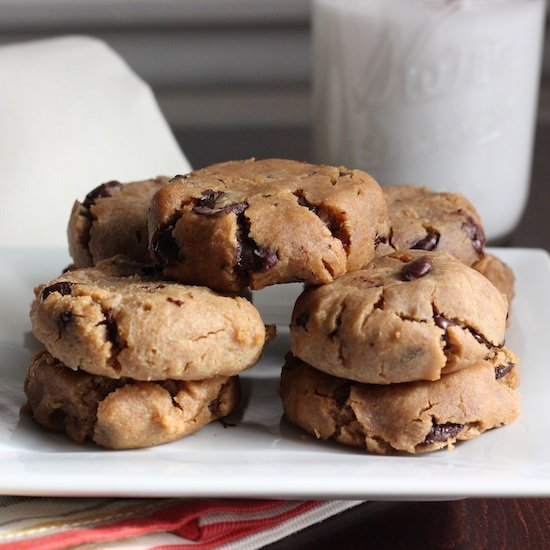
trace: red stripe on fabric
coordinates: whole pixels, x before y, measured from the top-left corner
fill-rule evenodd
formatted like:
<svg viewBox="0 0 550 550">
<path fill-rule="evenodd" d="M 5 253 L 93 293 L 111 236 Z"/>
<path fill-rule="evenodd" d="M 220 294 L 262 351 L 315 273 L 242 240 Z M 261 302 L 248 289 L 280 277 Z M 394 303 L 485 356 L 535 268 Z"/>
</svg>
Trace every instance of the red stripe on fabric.
<svg viewBox="0 0 550 550">
<path fill-rule="evenodd" d="M 188 540 L 199 540 L 204 529 L 199 526 L 198 519 L 206 514 L 219 513 L 250 513 L 263 511 L 276 508 L 287 502 L 280 500 L 242 500 L 220 499 L 191 500 L 156 512 L 146 516 L 128 519 L 106 525 L 99 525 L 92 528 L 69 530 L 44 536 L 0 545 L 5 550 L 33 550 L 37 548 L 44 550 L 60 550 L 67 547 L 87 543 L 121 539 L 156 532 L 164 531 L 188 533 L 194 537 Z M 226 522 L 226 529 L 242 522 Z"/>
<path fill-rule="evenodd" d="M 209 550 L 245 537 L 253 535 L 261 531 L 266 530 L 295 517 L 321 504 L 321 501 L 306 501 L 289 510 L 277 515 L 268 518 L 264 518 L 249 520 L 219 522 L 203 526 L 200 539 L 204 542 L 188 544 L 185 543 L 173 545 L 156 546 L 153 550 L 176 550 L 190 548 L 197 550 Z"/>
</svg>

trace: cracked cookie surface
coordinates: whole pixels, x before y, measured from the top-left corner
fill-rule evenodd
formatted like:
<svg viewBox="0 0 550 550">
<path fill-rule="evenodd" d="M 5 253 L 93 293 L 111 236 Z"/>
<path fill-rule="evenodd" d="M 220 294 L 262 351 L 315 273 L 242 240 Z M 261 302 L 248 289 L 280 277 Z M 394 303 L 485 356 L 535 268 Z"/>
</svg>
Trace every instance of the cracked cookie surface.
<svg viewBox="0 0 550 550">
<path fill-rule="evenodd" d="M 124 379 L 116 380 L 69 369 L 43 349 L 37 353 L 31 362 L 25 381 L 26 407 L 32 414 L 35 421 L 49 430 L 66 432 L 70 438 L 80 443 L 89 439 L 101 446 L 111 449 L 126 449 L 147 447 L 179 439 L 196 431 L 208 423 L 229 414 L 238 404 L 240 394 L 238 377 L 216 376 L 205 380 L 191 381 L 168 380 L 161 382 L 147 382 Z"/>
<path fill-rule="evenodd" d="M 482 258 L 484 253 L 485 237 L 479 216 L 472 204 L 462 195 L 454 193 L 436 192 L 424 187 L 409 185 L 398 185 L 383 187 L 392 226 L 390 240 L 384 245 L 388 252 L 415 249 L 451 254 L 469 266 Z"/>
<path fill-rule="evenodd" d="M 279 159 L 249 160 L 216 164 L 174 179 L 155 194 L 149 216 L 150 250 L 155 261 L 163 265 L 165 276 L 185 283 L 204 284 L 215 289 L 233 291 L 248 287 L 258 289 L 274 284 L 295 281 L 317 284 L 327 283 L 345 272 L 360 268 L 374 256 L 376 246 L 389 237 L 389 223 L 385 201 L 381 188 L 368 174 L 360 171 Z"/>
<path fill-rule="evenodd" d="M 365 383 L 382 384 L 420 380 L 436 380 L 443 374 L 469 367 L 481 361 L 500 361 L 509 352 L 503 347 L 506 325 L 507 299 L 482 275 L 450 255 L 420 251 L 410 251 L 376 258 L 362 270 L 346 274 L 330 284 L 306 289 L 296 301 L 290 327 L 292 353 L 317 369 L 333 375 Z"/>
<path fill-rule="evenodd" d="M 147 224 L 147 214 L 153 194 L 169 181 L 168 177 L 160 176 L 152 179 L 122 184 L 116 180 L 102 184 L 91 191 L 82 202 L 78 201 L 74 203 L 70 217 L 67 231 L 69 246 L 69 251 L 76 267 L 89 267 L 104 259 L 120 254 L 141 262 L 149 262 Z"/>
<path fill-rule="evenodd" d="M 387 454 L 395 452 L 420 453 L 452 446 L 456 441 L 470 439 L 487 430 L 511 423 L 519 415 L 520 397 L 516 389 L 519 383 L 518 366 L 503 365 L 499 367 L 482 363 L 468 369 L 446 375 L 436 382 L 411 382 L 386 386 L 356 383 L 320 372 L 296 358 L 289 355 L 282 372 L 280 393 L 286 417 L 318 439 L 337 441 L 344 444 L 360 447 L 377 454 Z"/>
<path fill-rule="evenodd" d="M 510 304 L 514 295 L 514 275 L 510 267 L 497 257 L 484 251 L 485 237 L 478 213 L 470 202 L 460 194 L 433 191 L 427 188 L 409 185 L 398 185 L 383 187 L 392 227 L 389 241 L 380 249 L 387 252 L 417 249 L 452 254 L 464 263 L 476 269 L 492 282 L 507 298 Z"/>
<path fill-rule="evenodd" d="M 218 375 L 231 376 L 253 366 L 259 358 L 265 339 L 265 328 L 257 309 L 244 297 L 219 295 L 205 287 L 188 286 L 156 280 L 152 277 L 130 274 L 135 272 L 135 266 L 116 259 L 101 262 L 94 268 L 76 269 L 36 288 L 30 315 L 34 334 L 54 357 L 58 358 L 69 367 L 112 378 L 128 377 L 139 380 L 156 380 L 171 379 L 196 380 Z"/>
</svg>

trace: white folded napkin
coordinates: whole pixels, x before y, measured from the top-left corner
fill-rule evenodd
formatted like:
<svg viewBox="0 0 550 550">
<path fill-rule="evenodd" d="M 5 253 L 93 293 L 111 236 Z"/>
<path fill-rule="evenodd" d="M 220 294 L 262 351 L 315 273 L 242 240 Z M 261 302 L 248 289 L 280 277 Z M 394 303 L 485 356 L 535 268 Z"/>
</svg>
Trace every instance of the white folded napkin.
<svg viewBox="0 0 550 550">
<path fill-rule="evenodd" d="M 93 37 L 71 36 L 0 47 L 0 205 L 0 245 L 12 246 L 31 245 L 66 245 L 66 224 L 75 198 L 82 200 L 89 191 L 101 183 L 111 180 L 123 182 L 188 172 L 190 168 L 163 116 L 150 89 L 109 46 Z"/>
</svg>

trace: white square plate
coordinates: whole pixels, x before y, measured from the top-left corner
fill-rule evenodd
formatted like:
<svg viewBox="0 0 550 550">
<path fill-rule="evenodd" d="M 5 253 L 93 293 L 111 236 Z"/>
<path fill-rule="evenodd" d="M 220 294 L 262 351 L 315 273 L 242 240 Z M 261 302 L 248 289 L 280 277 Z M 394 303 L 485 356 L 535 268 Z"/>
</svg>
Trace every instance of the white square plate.
<svg viewBox="0 0 550 550">
<path fill-rule="evenodd" d="M 235 497 L 281 498 L 444 499 L 480 496 L 550 496 L 550 450 L 548 406 L 550 397 L 550 265 L 548 253 L 540 250 L 516 249 L 496 249 L 492 250 L 513 268 L 517 276 L 516 297 L 513 303 L 507 344 L 521 359 L 522 414 L 515 423 L 460 444 L 451 452 L 442 451 L 416 456 L 376 456 L 330 442 L 317 442 L 284 420 L 277 392 L 279 372 L 289 345 L 288 323 L 293 303 L 301 285 L 273 286 L 254 295 L 266 323 L 278 323 L 278 340 L 268 347 L 260 363 L 242 375 L 243 405 L 229 421 L 234 427 L 215 422 L 193 435 L 176 442 L 144 450 L 106 451 L 91 444 L 78 446 L 62 434 L 49 433 L 35 425 L 29 416 L 18 412 L 25 399 L 22 388 L 27 365 L 36 344 L 29 332 L 28 310 L 34 285 L 54 277 L 70 260 L 62 249 L 0 249 L 0 283 L 3 289 L 0 307 L 0 367 L 2 374 L 0 397 L 0 494 L 67 496 Z"/>
</svg>

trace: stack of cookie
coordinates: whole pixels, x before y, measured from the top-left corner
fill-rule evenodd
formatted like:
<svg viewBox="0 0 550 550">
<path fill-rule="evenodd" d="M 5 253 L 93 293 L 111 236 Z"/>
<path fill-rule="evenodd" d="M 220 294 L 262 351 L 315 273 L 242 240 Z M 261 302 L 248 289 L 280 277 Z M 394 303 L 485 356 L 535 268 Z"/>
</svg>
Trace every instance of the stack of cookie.
<svg viewBox="0 0 550 550">
<path fill-rule="evenodd" d="M 451 447 L 455 441 L 469 439 L 489 429 L 511 423 L 519 413 L 517 357 L 503 346 L 509 301 L 513 296 L 514 273 L 498 259 L 483 252 L 485 237 L 477 214 L 470 203 L 460 195 L 434 192 L 415 186 L 394 186 L 385 189 L 392 229 L 377 258 L 363 269 L 343 276 L 330 285 L 306 289 L 295 305 L 291 326 L 291 349 L 282 373 L 281 395 L 287 417 L 317 437 L 365 448 L 374 453 L 384 454 L 397 451 L 415 453 Z"/>
<path fill-rule="evenodd" d="M 37 422 L 48 429 L 64 431 L 78 443 L 88 439 L 104 447 L 118 449 L 146 447 L 178 439 L 231 412 L 239 402 L 238 374 L 257 363 L 265 342 L 265 328 L 257 309 L 247 300 L 239 296 L 218 294 L 207 288 L 162 281 L 155 266 L 147 265 L 147 210 L 152 196 L 167 180 L 158 179 L 124 185 L 109 182 L 92 191 L 83 203 L 76 203 L 69 225 L 69 243 L 75 264 L 94 267 L 73 267 L 57 278 L 37 287 L 30 314 L 34 334 L 45 346 L 32 360 L 25 382 L 28 408 Z"/>
<path fill-rule="evenodd" d="M 507 300 L 487 279 L 452 256 L 432 252 L 410 251 L 378 257 L 364 269 L 344 275 L 332 284 L 305 290 L 296 302 L 291 325 L 291 350 L 282 374 L 281 393 L 287 417 L 321 439 L 332 439 L 383 454 L 395 451 L 415 453 L 452 445 L 456 440 L 469 439 L 488 429 L 512 422 L 518 413 L 516 356 L 503 346 L 507 312 Z"/>
<path fill-rule="evenodd" d="M 515 355 L 503 347 L 508 309 L 506 294 L 513 296 L 513 274 L 497 258 L 485 263 L 484 234 L 476 211 L 464 197 L 407 186 L 386 189 L 386 194 L 365 172 L 277 160 L 223 163 L 174 180 L 154 195 L 149 218 L 150 249 L 166 277 L 208 285 L 221 290 L 260 289 L 268 285 L 301 280 L 308 287 L 295 306 L 291 326 L 291 351 L 281 378 L 281 395 L 286 417 L 320 438 L 331 438 L 382 453 L 397 451 L 416 452 L 434 450 L 512 421 L 518 415 L 518 378 Z M 500 287 L 500 291 L 480 272 L 484 270 Z"/>
<path fill-rule="evenodd" d="M 291 323 L 291 349 L 281 377 L 281 395 L 286 417 L 322 439 L 330 438 L 377 452 L 433 450 L 509 422 L 518 414 L 516 357 L 503 347 L 508 305 L 503 293 L 513 296 L 513 275 L 496 257 L 489 261 L 483 250 L 484 236 L 476 212 L 464 198 L 408 186 L 384 190 L 364 171 L 275 159 L 218 163 L 190 174 L 123 185 L 112 181 L 97 188 L 74 207 L 69 224 L 69 246 L 76 268 L 37 288 L 31 315 L 34 332 L 46 347 L 33 361 L 25 384 L 29 407 L 40 425 L 65 431 L 76 440 L 92 439 L 103 446 L 115 448 L 141 447 L 175 439 L 228 412 L 237 403 L 236 374 L 256 363 L 265 341 L 265 328 L 252 303 L 235 294 L 298 280 L 307 286 L 295 305 Z"/>
<path fill-rule="evenodd" d="M 375 256 L 375 247 L 389 236 L 386 203 L 379 185 L 365 173 L 280 160 L 248 161 L 216 165 L 170 181 L 164 177 L 126 184 L 113 181 L 101 185 L 73 206 L 68 229 L 69 249 L 75 264 L 63 275 L 36 288 L 31 314 L 34 335 L 46 346 L 34 357 L 25 382 L 28 408 L 41 426 L 66 432 L 77 441 L 88 439 L 108 448 L 142 447 L 174 440 L 231 411 L 239 400 L 236 375 L 257 362 L 266 339 L 266 331 L 258 312 L 250 302 L 234 293 L 286 281 L 303 280 L 313 285 L 328 282 L 352 268 L 358 268 Z"/>
</svg>

